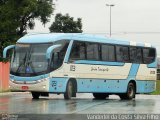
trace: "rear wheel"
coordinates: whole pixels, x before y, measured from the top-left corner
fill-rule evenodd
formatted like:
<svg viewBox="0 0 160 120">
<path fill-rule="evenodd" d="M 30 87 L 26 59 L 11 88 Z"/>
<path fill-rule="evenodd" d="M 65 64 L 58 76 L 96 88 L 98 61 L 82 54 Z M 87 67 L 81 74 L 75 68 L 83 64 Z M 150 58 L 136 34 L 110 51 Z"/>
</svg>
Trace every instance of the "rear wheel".
<svg viewBox="0 0 160 120">
<path fill-rule="evenodd" d="M 38 92 L 31 92 L 32 94 L 33 99 L 39 99 L 40 95 L 40 93 Z"/>
<path fill-rule="evenodd" d="M 66 91 L 64 94 L 64 98 L 68 100 L 69 98 L 70 100 L 73 95 L 74 91 L 73 83 L 70 79 L 67 84 Z"/>
<path fill-rule="evenodd" d="M 94 98 L 97 99 L 105 99 L 110 96 L 106 93 L 93 93 Z"/>
<path fill-rule="evenodd" d="M 128 84 L 127 92 L 123 94 L 121 94 L 119 95 L 121 99 L 131 100 L 131 99 L 135 98 L 135 95 L 136 91 L 135 84 L 131 82 Z"/>
</svg>

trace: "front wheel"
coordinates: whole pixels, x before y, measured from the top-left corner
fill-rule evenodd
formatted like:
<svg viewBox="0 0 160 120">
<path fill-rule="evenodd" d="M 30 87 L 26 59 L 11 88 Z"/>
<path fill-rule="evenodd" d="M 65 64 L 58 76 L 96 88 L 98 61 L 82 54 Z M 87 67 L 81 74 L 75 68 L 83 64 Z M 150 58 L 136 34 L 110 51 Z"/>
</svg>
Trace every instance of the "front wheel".
<svg viewBox="0 0 160 120">
<path fill-rule="evenodd" d="M 39 99 L 40 95 L 40 93 L 38 92 L 31 92 L 32 94 L 33 99 Z"/>
<path fill-rule="evenodd" d="M 106 93 L 93 93 L 94 98 L 97 99 L 105 99 L 110 96 Z"/>
<path fill-rule="evenodd" d="M 70 79 L 70 81 L 68 81 L 66 89 L 66 92 L 64 94 L 64 98 L 68 100 L 69 98 L 70 100 L 73 95 L 73 83 Z"/>
<path fill-rule="evenodd" d="M 128 83 L 127 92 L 123 94 L 121 94 L 119 95 L 121 99 L 131 100 L 131 99 L 135 98 L 136 91 L 135 84 L 131 82 L 129 84 Z"/>
</svg>

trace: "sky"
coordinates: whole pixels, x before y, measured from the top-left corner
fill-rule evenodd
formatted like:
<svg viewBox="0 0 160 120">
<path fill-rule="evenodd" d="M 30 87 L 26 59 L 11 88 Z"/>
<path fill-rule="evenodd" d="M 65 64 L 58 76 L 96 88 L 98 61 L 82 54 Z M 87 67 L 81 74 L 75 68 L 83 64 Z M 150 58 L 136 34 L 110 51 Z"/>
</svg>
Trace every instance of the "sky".
<svg viewBox="0 0 160 120">
<path fill-rule="evenodd" d="M 82 18 L 83 30 L 84 33 L 88 33 L 101 35 L 109 37 L 109 33 L 110 17 L 110 11 L 109 7 L 106 6 L 106 4 L 114 4 L 115 6 L 111 8 L 112 22 L 111 27 L 112 25 L 112 38 L 116 39 L 133 41 L 145 43 L 146 42 L 152 43 L 153 45 L 157 47 L 158 54 L 160 57 L 160 0 L 54 0 L 55 6 L 55 10 L 52 16 L 51 17 L 50 22 L 45 25 L 45 26 L 41 24 L 37 19 L 35 25 L 36 25 L 34 30 L 28 30 L 29 33 L 48 33 L 49 31 L 48 27 L 49 28 L 54 20 L 54 16 L 58 13 L 62 13 L 63 15 L 67 13 L 71 16 L 75 18 L 75 20 L 78 18 Z"/>
</svg>

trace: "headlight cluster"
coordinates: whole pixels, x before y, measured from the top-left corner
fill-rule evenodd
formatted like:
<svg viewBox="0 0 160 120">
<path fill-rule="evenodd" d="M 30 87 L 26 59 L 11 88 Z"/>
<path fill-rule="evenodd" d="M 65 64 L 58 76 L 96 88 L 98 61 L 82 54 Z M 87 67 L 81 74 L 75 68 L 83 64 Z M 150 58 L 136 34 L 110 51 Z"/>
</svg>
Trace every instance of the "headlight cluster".
<svg viewBox="0 0 160 120">
<path fill-rule="evenodd" d="M 43 79 L 31 81 L 18 81 L 11 79 L 10 78 L 11 82 L 12 82 L 16 84 L 34 84 L 43 82 L 48 80 L 50 78 L 45 78 Z"/>
<path fill-rule="evenodd" d="M 43 78 L 45 79 L 37 80 L 37 83 L 40 83 L 48 80 L 48 78 Z"/>
<path fill-rule="evenodd" d="M 13 81 L 15 80 L 11 79 L 12 82 L 15 82 Z"/>
</svg>

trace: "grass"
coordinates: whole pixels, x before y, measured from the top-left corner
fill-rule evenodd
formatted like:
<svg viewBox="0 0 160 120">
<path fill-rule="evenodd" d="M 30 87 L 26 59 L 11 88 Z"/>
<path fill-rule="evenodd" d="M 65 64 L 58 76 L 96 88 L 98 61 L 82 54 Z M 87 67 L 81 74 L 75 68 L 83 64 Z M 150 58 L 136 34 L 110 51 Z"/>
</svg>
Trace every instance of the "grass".
<svg viewBox="0 0 160 120">
<path fill-rule="evenodd" d="M 155 90 L 152 94 L 151 92 L 151 95 L 160 95 L 160 80 L 157 80 L 156 83 L 156 92 Z"/>
</svg>

